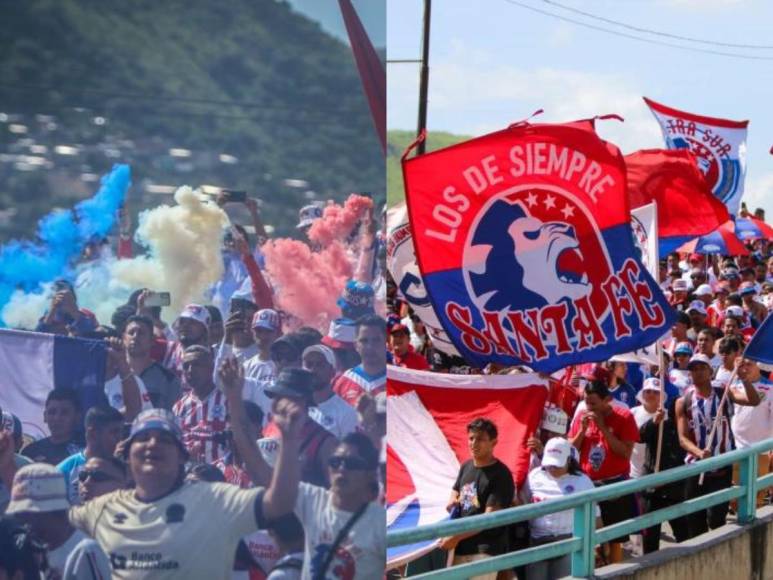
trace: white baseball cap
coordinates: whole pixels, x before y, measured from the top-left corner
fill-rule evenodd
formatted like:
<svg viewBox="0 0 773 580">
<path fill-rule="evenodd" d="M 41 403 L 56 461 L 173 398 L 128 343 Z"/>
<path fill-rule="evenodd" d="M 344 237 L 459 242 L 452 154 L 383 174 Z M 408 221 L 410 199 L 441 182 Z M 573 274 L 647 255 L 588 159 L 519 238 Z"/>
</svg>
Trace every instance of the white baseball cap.
<svg viewBox="0 0 773 580">
<path fill-rule="evenodd" d="M 702 363 L 707 365 L 711 368 L 711 359 L 707 355 L 700 353 L 693 355 L 690 360 L 688 364 L 688 370 L 694 367 L 695 363 Z"/>
<path fill-rule="evenodd" d="M 698 300 L 693 300 L 690 304 L 686 311 L 688 314 L 692 311 L 696 311 L 702 315 L 706 315 L 707 311 L 705 305 L 702 301 Z"/>
<path fill-rule="evenodd" d="M 257 311 L 253 317 L 252 324 L 252 328 L 263 328 L 272 331 L 280 330 L 281 326 L 281 321 L 279 313 L 275 310 L 266 308 Z"/>
<path fill-rule="evenodd" d="M 744 311 L 742 307 L 734 305 L 726 307 L 728 308 L 725 311 L 725 315 L 734 317 L 742 319 L 744 318 Z"/>
<path fill-rule="evenodd" d="M 178 317 L 177 321 L 182 318 L 186 318 L 194 320 L 208 327 L 210 323 L 210 318 L 209 311 L 203 306 L 196 304 L 187 304 Z"/>
<path fill-rule="evenodd" d="M 572 446 L 569 441 L 561 437 L 554 437 L 549 440 L 545 446 L 541 463 L 543 467 L 553 466 L 561 468 L 566 467 L 569 458 L 572 452 Z"/>
<path fill-rule="evenodd" d="M 334 351 L 329 347 L 321 344 L 317 344 L 307 347 L 303 352 L 303 357 L 310 353 L 317 353 L 324 357 L 327 362 L 333 369 L 337 368 Z"/>
<path fill-rule="evenodd" d="M 694 292 L 695 296 L 709 296 L 714 295 L 710 285 L 706 284 L 700 284 Z"/>
<path fill-rule="evenodd" d="M 299 212 L 299 222 L 296 227 L 300 229 L 311 225 L 318 219 L 322 217 L 323 213 L 322 208 L 317 205 L 306 205 Z"/>
<path fill-rule="evenodd" d="M 65 510 L 69 509 L 70 504 L 67 498 L 67 489 L 64 474 L 51 465 L 43 463 L 34 463 L 20 468 L 14 476 L 11 494 L 11 500 L 6 511 L 7 514 L 30 512 L 41 513 Z"/>
<path fill-rule="evenodd" d="M 328 334 L 322 338 L 321 342 L 328 347 L 335 349 L 354 349 L 354 345 L 357 330 L 355 322 L 344 318 L 339 318 L 330 322 Z"/>
<path fill-rule="evenodd" d="M 688 289 L 688 284 L 686 280 L 680 278 L 676 280 L 672 283 L 672 287 L 674 291 L 687 291 Z"/>
</svg>

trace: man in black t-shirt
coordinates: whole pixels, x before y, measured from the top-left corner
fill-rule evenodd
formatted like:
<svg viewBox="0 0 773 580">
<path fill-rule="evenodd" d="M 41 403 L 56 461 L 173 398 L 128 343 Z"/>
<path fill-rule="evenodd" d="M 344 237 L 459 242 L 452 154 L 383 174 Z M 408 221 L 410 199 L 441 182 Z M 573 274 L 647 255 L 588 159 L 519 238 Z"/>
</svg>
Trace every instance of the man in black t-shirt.
<svg viewBox="0 0 773 580">
<path fill-rule="evenodd" d="M 466 517 L 500 510 L 511 506 L 515 489 L 512 475 L 508 468 L 492 455 L 497 441 L 497 429 L 492 421 L 478 417 L 467 426 L 468 442 L 472 457 L 461 466 L 447 508 L 453 517 Z M 449 551 L 455 548 L 454 564 L 461 564 L 504 553 L 508 550 L 507 539 L 508 535 L 505 528 L 496 528 L 475 532 L 469 532 L 445 538 L 441 541 L 440 547 Z M 481 579 L 496 578 L 496 573 L 474 577 Z"/>
<path fill-rule="evenodd" d="M 82 422 L 79 397 L 76 392 L 70 388 L 63 387 L 50 390 L 46 400 L 43 416 L 51 434 L 50 436 L 31 443 L 22 449 L 21 454 L 37 462 L 42 462 L 55 465 L 71 455 L 81 450 L 83 446 L 76 438 L 76 433 Z"/>
</svg>

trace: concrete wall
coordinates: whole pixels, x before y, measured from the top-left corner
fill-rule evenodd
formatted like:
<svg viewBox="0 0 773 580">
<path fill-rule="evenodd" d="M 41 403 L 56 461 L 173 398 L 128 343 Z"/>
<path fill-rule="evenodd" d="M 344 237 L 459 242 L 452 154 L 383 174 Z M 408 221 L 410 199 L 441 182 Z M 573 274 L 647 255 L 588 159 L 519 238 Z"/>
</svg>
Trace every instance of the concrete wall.
<svg viewBox="0 0 773 580">
<path fill-rule="evenodd" d="M 659 551 L 628 562 L 597 569 L 595 578 L 603 579 L 662 580 L 773 580 L 773 507 L 766 507 L 757 511 L 757 519 L 749 526 L 728 525 L 682 544 L 671 545 Z"/>
</svg>

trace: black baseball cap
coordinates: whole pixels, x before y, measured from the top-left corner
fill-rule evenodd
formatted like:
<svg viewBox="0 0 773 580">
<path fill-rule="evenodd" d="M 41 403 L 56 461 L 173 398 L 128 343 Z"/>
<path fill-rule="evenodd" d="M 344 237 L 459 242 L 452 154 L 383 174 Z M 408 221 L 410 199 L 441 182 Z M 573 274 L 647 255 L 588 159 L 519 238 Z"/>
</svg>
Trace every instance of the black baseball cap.
<svg viewBox="0 0 773 580">
<path fill-rule="evenodd" d="M 314 386 L 314 374 L 302 368 L 288 368 L 282 370 L 276 379 L 274 383 L 267 386 L 265 392 L 268 397 L 273 398 L 283 397 L 293 399 L 301 399 L 306 401 L 308 405 L 314 406 L 313 396 Z"/>
</svg>

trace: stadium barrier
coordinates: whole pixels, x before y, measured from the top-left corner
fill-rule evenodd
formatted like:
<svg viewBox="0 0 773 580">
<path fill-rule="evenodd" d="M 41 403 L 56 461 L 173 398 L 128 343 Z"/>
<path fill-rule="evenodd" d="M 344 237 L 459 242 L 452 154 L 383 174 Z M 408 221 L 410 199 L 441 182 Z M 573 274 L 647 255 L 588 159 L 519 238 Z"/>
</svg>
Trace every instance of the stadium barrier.
<svg viewBox="0 0 773 580">
<path fill-rule="evenodd" d="M 738 500 L 737 518 L 738 524 L 747 524 L 754 520 L 756 513 L 756 496 L 759 491 L 773 486 L 773 473 L 758 478 L 758 456 L 773 450 L 773 438 L 745 449 L 733 451 L 688 465 L 578 493 L 559 499 L 510 508 L 487 514 L 453 520 L 387 533 L 387 547 L 394 547 L 458 534 L 503 526 L 570 509 L 574 509 L 574 527 L 572 537 L 561 541 L 492 557 L 487 559 L 417 575 L 411 578 L 465 579 L 476 575 L 494 572 L 564 555 L 571 554 L 571 572 L 573 577 L 586 578 L 593 576 L 595 560 L 595 546 L 622 535 L 633 533 L 676 517 L 693 513 L 730 500 Z M 737 485 L 624 521 L 617 524 L 596 529 L 594 513 L 598 502 L 691 478 L 736 463 L 740 464 L 740 481 Z"/>
</svg>

